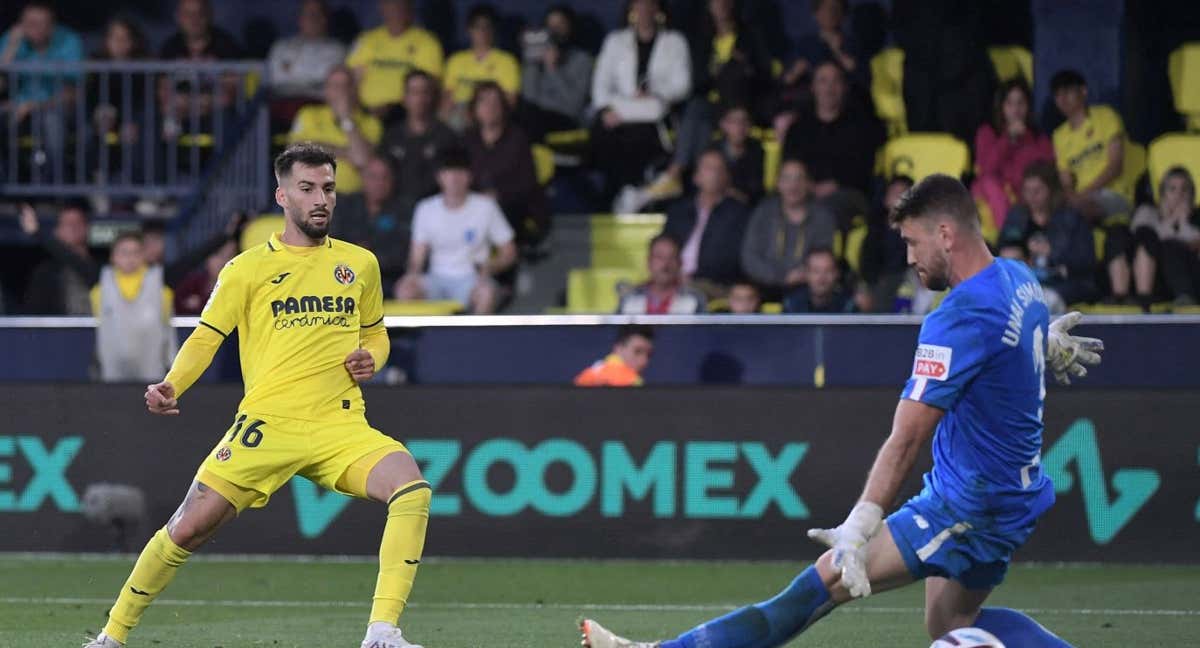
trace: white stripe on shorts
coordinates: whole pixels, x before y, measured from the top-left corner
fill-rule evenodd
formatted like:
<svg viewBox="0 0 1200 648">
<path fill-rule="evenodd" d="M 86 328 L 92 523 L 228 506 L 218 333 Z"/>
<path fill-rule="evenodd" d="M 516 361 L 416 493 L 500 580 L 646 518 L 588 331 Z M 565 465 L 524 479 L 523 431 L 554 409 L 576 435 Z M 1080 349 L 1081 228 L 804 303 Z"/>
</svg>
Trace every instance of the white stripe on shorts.
<svg viewBox="0 0 1200 648">
<path fill-rule="evenodd" d="M 952 526 L 941 531 L 925 545 L 916 552 L 918 558 L 923 562 L 939 550 L 943 543 L 953 535 L 959 535 L 972 528 L 970 524 L 965 522 L 959 522 Z"/>
</svg>

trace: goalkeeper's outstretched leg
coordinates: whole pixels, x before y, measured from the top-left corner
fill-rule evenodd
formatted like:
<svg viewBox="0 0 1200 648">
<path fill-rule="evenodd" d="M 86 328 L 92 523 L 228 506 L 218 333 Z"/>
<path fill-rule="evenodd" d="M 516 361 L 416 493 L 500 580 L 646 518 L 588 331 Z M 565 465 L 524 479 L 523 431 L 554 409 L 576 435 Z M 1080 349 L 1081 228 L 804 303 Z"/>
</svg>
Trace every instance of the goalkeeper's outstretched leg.
<svg viewBox="0 0 1200 648">
<path fill-rule="evenodd" d="M 590 619 L 582 620 L 581 629 L 584 646 L 591 648 L 692 648 L 712 646 L 744 648 L 766 648 L 782 645 L 809 627 L 837 606 L 852 600 L 851 592 L 842 581 L 843 566 L 835 550 L 831 549 L 793 580 L 785 589 L 769 600 L 741 608 L 723 616 L 704 623 L 670 640 L 642 642 L 631 641 L 614 634 Z M 865 572 L 874 593 L 908 585 L 913 579 L 889 530 L 884 526 L 866 545 Z"/>
</svg>

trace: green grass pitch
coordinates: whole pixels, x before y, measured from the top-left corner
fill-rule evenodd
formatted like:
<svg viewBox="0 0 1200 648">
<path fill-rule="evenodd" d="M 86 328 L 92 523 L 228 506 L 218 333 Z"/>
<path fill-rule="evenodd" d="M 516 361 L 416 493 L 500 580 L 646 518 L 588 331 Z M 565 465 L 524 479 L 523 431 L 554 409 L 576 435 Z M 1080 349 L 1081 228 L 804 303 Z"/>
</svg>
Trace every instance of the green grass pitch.
<svg viewBox="0 0 1200 648">
<path fill-rule="evenodd" d="M 804 567 L 797 563 L 433 560 L 421 566 L 411 606 L 401 620 L 407 636 L 429 648 L 568 648 L 580 644 L 574 620 L 585 614 L 630 637 L 647 639 L 668 637 L 735 606 L 770 597 Z M 371 561 L 326 559 L 312 561 L 208 559 L 201 557 L 186 565 L 170 588 L 150 610 L 131 638 L 130 648 L 357 647 L 363 635 L 375 575 Z M 1200 566 L 1053 566 L 1017 565 L 990 602 L 1027 611 L 1077 647 L 1196 646 L 1200 640 Z M 0 648 L 73 648 L 102 626 L 108 605 L 133 564 L 130 558 L 0 556 Z M 919 585 L 840 608 L 790 645 L 823 647 L 928 646 L 922 623 L 923 590 Z"/>
</svg>

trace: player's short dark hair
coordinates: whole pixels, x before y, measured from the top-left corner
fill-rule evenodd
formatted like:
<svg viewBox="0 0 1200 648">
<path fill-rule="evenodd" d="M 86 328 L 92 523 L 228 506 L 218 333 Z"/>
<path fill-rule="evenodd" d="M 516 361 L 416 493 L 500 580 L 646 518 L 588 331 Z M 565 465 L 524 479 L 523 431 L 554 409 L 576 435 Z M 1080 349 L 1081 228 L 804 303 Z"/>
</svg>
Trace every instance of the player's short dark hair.
<svg viewBox="0 0 1200 648">
<path fill-rule="evenodd" d="M 471 167 L 471 160 L 470 155 L 466 148 L 462 146 L 457 145 L 449 147 L 442 151 L 438 159 L 437 170 L 465 170 L 469 171 Z"/>
<path fill-rule="evenodd" d="M 468 12 L 466 22 L 468 27 L 473 25 L 475 21 L 481 18 L 487 19 L 494 29 L 499 22 L 499 15 L 495 7 L 487 3 L 481 3 L 472 6 Z"/>
<path fill-rule="evenodd" d="M 316 167 L 329 164 L 336 175 L 336 158 L 331 153 L 321 146 L 311 142 L 303 142 L 290 145 L 274 159 L 274 171 L 279 180 L 290 176 L 296 162 L 309 167 Z"/>
<path fill-rule="evenodd" d="M 647 325 L 627 324 L 620 327 L 614 344 L 619 345 L 625 344 L 634 337 L 641 337 L 651 342 L 654 340 L 654 332 L 653 328 Z"/>
<path fill-rule="evenodd" d="M 924 179 L 903 194 L 891 215 L 891 222 L 897 226 L 906 220 L 924 218 L 942 215 L 950 217 L 955 223 L 978 231 L 980 226 L 978 214 L 974 199 L 969 191 L 958 179 L 942 174 L 933 174 Z"/>
<path fill-rule="evenodd" d="M 1077 70 L 1068 68 L 1060 70 L 1054 74 L 1051 79 L 1050 86 L 1052 94 L 1065 89 L 1082 88 L 1086 88 L 1086 80 L 1082 74 Z"/>
</svg>

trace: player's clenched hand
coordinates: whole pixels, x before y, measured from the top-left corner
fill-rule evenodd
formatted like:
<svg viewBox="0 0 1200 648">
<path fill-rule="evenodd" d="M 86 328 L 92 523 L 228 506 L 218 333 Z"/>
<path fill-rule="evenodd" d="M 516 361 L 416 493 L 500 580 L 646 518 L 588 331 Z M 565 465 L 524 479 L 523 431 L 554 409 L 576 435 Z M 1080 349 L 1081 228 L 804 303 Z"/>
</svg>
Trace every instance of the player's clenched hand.
<svg viewBox="0 0 1200 648">
<path fill-rule="evenodd" d="M 375 363 L 373 358 L 369 352 L 360 348 L 348 355 L 345 361 L 345 365 L 352 378 L 357 382 L 363 382 L 370 379 L 375 374 Z"/>
<path fill-rule="evenodd" d="M 1064 385 L 1071 385 L 1071 377 L 1081 378 L 1087 375 L 1087 367 L 1099 364 L 1101 360 L 1100 352 L 1104 349 L 1103 341 L 1095 338 L 1073 336 L 1068 333 L 1082 318 L 1082 314 L 1078 312 L 1070 312 L 1053 321 L 1049 327 L 1047 362 L 1056 381 Z"/>
<path fill-rule="evenodd" d="M 843 524 L 831 529 L 809 529 L 808 536 L 812 539 L 824 544 L 833 550 L 832 566 L 841 572 L 841 583 L 853 597 L 857 598 L 869 596 L 872 591 L 866 569 L 867 561 L 867 543 L 877 530 L 882 518 L 882 509 L 878 505 L 868 502 L 859 502 Z"/>
<path fill-rule="evenodd" d="M 175 389 L 171 382 L 164 381 L 159 383 L 147 386 L 145 398 L 148 411 L 154 414 L 167 415 L 178 415 L 180 412 L 175 394 Z"/>
</svg>

